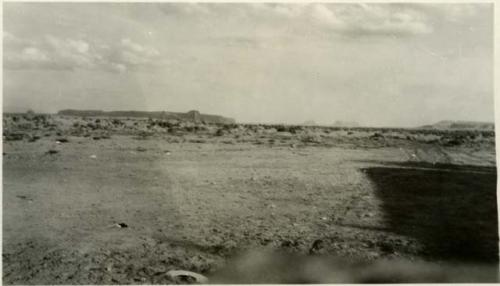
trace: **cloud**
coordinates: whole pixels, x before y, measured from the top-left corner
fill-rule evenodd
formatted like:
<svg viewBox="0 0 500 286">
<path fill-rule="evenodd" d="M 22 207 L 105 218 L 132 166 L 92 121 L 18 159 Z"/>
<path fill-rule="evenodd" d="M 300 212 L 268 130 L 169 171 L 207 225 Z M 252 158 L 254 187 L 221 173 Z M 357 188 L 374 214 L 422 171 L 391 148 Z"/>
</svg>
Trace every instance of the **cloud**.
<svg viewBox="0 0 500 286">
<path fill-rule="evenodd" d="M 127 38 L 121 39 L 121 50 L 120 48 L 121 56 L 121 60 L 123 64 L 130 66 L 149 65 L 155 62 L 153 61 L 161 55 L 155 48 L 143 46 L 139 44 L 134 42 Z"/>
<path fill-rule="evenodd" d="M 313 22 L 333 32 L 345 35 L 357 36 L 380 35 L 414 36 L 431 33 L 433 29 L 424 13 L 411 9 L 396 9 L 390 4 L 339 4 L 335 5 L 319 4 L 312 4 L 305 7 L 302 15 Z"/>
<path fill-rule="evenodd" d="M 467 23 L 467 19 L 476 15 L 486 5 L 460 4 L 349 4 L 341 3 L 331 4 L 309 3 L 276 4 L 260 3 L 237 4 L 217 3 L 158 3 L 151 7 L 159 7 L 163 13 L 158 13 L 161 20 L 167 19 L 169 24 L 183 25 L 179 30 L 183 37 L 191 37 L 189 31 L 193 31 L 192 36 L 194 41 L 206 33 L 207 38 L 216 40 L 207 43 L 212 45 L 218 41 L 227 46 L 255 48 L 271 47 L 276 44 L 283 44 L 285 36 L 295 40 L 295 35 L 300 35 L 300 40 L 305 32 L 329 33 L 353 37 L 419 36 L 433 33 L 435 24 L 443 21 Z M 157 49 L 137 41 L 131 33 L 114 43 L 109 42 L 105 37 L 72 36 L 68 38 L 46 35 L 42 32 L 31 37 L 23 38 L 4 31 L 4 67 L 8 69 L 100 69 L 113 72 L 123 72 L 135 69 L 148 69 L 163 65 L 167 62 Z M 146 27 L 149 23 L 143 19 L 132 23 Z M 152 30 L 158 27 L 159 19 L 151 19 L 155 25 Z M 128 18 L 123 23 L 131 23 Z M 46 29 L 56 34 L 58 32 Z M 192 25 L 194 18 L 196 25 Z"/>
<path fill-rule="evenodd" d="M 419 35 L 433 32 L 433 28 L 425 11 L 421 9 L 416 9 L 413 5 L 393 4 L 341 4 L 299 3 L 283 4 L 254 3 L 250 4 L 206 4 L 202 6 L 204 15 L 210 14 L 220 18 L 243 17 L 257 22 L 276 21 L 285 21 L 294 22 L 301 21 L 334 33 L 359 36 L 374 35 Z M 196 13 L 196 9 L 190 9 L 191 5 L 178 4 L 170 5 L 168 11 L 175 7 L 179 10 L 188 10 L 192 13 Z"/>
<path fill-rule="evenodd" d="M 36 48 L 32 47 L 28 47 L 24 49 L 23 50 L 21 56 L 23 59 L 36 62 L 45 62 L 49 60 L 46 54 L 45 54 Z"/>
<path fill-rule="evenodd" d="M 214 4 L 209 5 L 202 3 L 198 3 L 188 2 L 186 3 L 165 3 L 157 4 L 158 9 L 168 16 L 191 16 L 210 15 L 214 9 L 210 9 Z"/>
<path fill-rule="evenodd" d="M 34 44 L 33 41 L 28 40 L 26 39 L 22 39 L 6 31 L 3 31 L 3 41 L 4 49 L 18 49 L 18 50 Z"/>
<path fill-rule="evenodd" d="M 110 67 L 112 71 L 115 71 L 121 73 L 125 72 L 127 69 L 127 68 L 124 64 L 112 63 L 111 63 Z"/>
<path fill-rule="evenodd" d="M 341 3 L 331 4 L 309 3 L 274 4 L 264 3 L 238 4 L 207 4 L 186 3 L 182 4 L 166 4 L 158 6 L 167 16 L 210 16 L 219 18 L 234 18 L 243 17 L 256 21 L 292 21 L 303 20 L 334 33 L 353 36 L 386 35 L 409 36 L 425 35 L 434 32 L 435 17 L 454 22 L 458 22 L 477 14 L 478 5 L 468 4 L 399 4 L 395 3 L 377 4 L 349 4 Z"/>
<path fill-rule="evenodd" d="M 476 15 L 478 12 L 480 8 L 478 5 L 468 4 L 457 4 L 455 5 L 442 5 L 445 7 L 441 7 L 441 13 L 443 13 L 448 21 L 454 22 L 458 22 L 463 19 L 465 18 L 469 18 Z"/>
<path fill-rule="evenodd" d="M 37 40 L 28 40 L 17 37 L 7 31 L 4 35 L 4 68 L 9 69 L 42 69 L 63 70 L 90 69 L 103 70 L 113 72 L 124 72 L 128 70 L 133 69 L 152 67 L 161 64 L 160 57 L 160 53 L 154 48 L 141 45 L 127 38 L 122 39 L 119 44 L 111 45 L 96 42 L 91 43 L 82 39 L 60 38 L 51 35 L 47 35 Z"/>
<path fill-rule="evenodd" d="M 69 40 L 68 43 L 70 47 L 80 53 L 87 53 L 89 49 L 89 44 L 86 42 L 79 40 Z"/>
<path fill-rule="evenodd" d="M 307 12 L 312 19 L 331 30 L 342 34 L 358 36 L 375 35 L 387 35 L 410 36 L 422 35 L 432 33 L 434 30 L 433 24 L 440 20 L 445 20 L 451 22 L 464 22 L 471 17 L 475 16 L 484 5 L 469 4 L 368 4 L 336 4 L 332 5 L 324 4 L 311 4 L 312 8 Z"/>
<path fill-rule="evenodd" d="M 54 65 L 60 65 L 69 69 L 78 68 L 85 68 L 89 69 L 94 68 L 99 65 L 99 59 L 100 59 L 98 51 L 90 50 L 90 44 L 82 40 L 74 39 L 62 39 L 49 35 L 43 38 L 44 40 L 38 44 L 45 50 L 47 54 L 50 54 L 50 58 L 53 62 Z"/>
<path fill-rule="evenodd" d="M 49 58 L 46 54 L 35 47 L 28 46 L 28 47 L 23 48 L 20 52 L 16 54 L 4 55 L 4 66 L 13 69 L 33 68 L 42 67 L 47 68 L 52 66 Z"/>
<path fill-rule="evenodd" d="M 410 4 L 391 4 L 395 7 L 398 7 L 402 9 L 409 9 L 419 11 L 425 14 L 430 18 L 439 18 L 451 22 L 460 22 L 466 20 L 479 14 L 482 9 L 486 8 L 492 10 L 492 7 L 487 7 L 492 4 L 484 3 L 473 4 L 469 3 L 458 3 L 448 4 L 444 3 L 438 4 Z"/>
</svg>

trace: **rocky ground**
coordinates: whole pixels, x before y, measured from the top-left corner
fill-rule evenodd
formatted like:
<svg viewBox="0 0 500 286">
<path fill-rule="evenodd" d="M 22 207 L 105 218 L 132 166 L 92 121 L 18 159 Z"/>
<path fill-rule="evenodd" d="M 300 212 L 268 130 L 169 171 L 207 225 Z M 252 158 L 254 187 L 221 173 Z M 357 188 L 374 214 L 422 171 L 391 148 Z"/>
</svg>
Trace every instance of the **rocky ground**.
<svg viewBox="0 0 500 286">
<path fill-rule="evenodd" d="M 498 240 L 494 133 L 490 131 L 446 131 L 424 130 L 308 127 L 275 125 L 224 125 L 127 118 L 86 118 L 28 114 L 3 115 L 3 284 L 161 284 L 194 282 L 166 275 L 169 270 L 187 270 L 206 275 L 210 282 L 224 283 L 377 282 L 497 282 Z"/>
</svg>

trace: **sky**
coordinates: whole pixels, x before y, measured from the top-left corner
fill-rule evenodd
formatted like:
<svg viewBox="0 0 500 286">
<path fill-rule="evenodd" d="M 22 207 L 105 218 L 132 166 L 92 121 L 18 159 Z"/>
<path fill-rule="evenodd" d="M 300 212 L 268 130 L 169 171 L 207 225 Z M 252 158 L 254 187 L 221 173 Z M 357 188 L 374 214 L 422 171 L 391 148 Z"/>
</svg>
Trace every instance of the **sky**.
<svg viewBox="0 0 500 286">
<path fill-rule="evenodd" d="M 310 120 L 327 125 L 339 121 L 354 121 L 366 126 L 417 126 L 445 120 L 493 121 L 493 4 L 397 4 L 283 3 L 279 4 L 247 3 L 12 3 L 3 3 L 3 112 L 17 112 L 32 109 L 38 112 L 56 112 L 61 109 L 140 110 L 185 112 L 191 110 L 232 117 L 239 122 L 279 123 L 298 124 Z"/>
</svg>

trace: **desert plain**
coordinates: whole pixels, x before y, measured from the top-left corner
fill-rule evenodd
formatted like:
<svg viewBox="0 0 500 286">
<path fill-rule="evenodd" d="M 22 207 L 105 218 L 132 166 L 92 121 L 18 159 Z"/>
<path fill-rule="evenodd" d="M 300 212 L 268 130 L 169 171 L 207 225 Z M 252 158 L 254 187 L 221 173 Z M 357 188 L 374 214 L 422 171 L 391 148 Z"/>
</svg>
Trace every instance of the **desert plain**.
<svg viewBox="0 0 500 286">
<path fill-rule="evenodd" d="M 68 116 L 41 114 L 3 114 L 3 284 L 154 284 L 191 283 L 197 281 L 175 279 L 167 273 L 171 270 L 186 270 L 205 275 L 210 282 L 233 283 L 425 282 L 498 282 L 498 241 L 496 183 L 495 139 L 493 129 L 379 128 L 210 123 L 146 118 Z M 245 261 L 244 254 L 255 250 L 283 254 L 284 259 L 258 254 Z M 310 271 L 304 270 L 308 260 L 318 264 Z M 384 272 L 399 271 L 402 275 L 384 276 Z"/>
</svg>

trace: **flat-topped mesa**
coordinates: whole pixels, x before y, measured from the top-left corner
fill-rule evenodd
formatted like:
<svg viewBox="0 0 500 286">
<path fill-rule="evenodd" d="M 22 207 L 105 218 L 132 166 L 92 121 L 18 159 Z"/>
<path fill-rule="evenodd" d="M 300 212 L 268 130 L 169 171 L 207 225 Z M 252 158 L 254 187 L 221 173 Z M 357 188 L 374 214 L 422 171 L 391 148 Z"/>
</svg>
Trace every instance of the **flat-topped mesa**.
<svg viewBox="0 0 500 286">
<path fill-rule="evenodd" d="M 495 128 L 493 122 L 486 122 L 464 121 L 457 121 L 447 120 L 443 120 L 434 124 L 422 126 L 418 128 L 425 129 L 435 129 L 448 130 L 446 129 L 453 130 L 494 130 Z"/>
<path fill-rule="evenodd" d="M 196 110 L 192 110 L 186 113 L 175 112 L 159 111 L 113 111 L 91 110 L 81 110 L 65 109 L 67 110 L 62 110 L 57 113 L 59 115 L 69 116 L 92 117 L 102 116 L 103 117 L 127 117 L 150 118 L 162 119 L 165 120 L 172 119 L 184 121 L 213 123 L 218 124 L 233 124 L 236 122 L 233 118 L 229 118 L 217 115 L 203 114 Z"/>
<path fill-rule="evenodd" d="M 194 110 L 190 110 L 192 111 L 187 112 L 187 116 L 193 121 L 196 122 L 198 122 L 202 121 L 200 119 L 201 115 L 199 111 Z"/>
<path fill-rule="evenodd" d="M 354 121 L 344 121 L 338 120 L 334 122 L 332 126 L 337 127 L 360 127 L 359 123 Z"/>
</svg>

